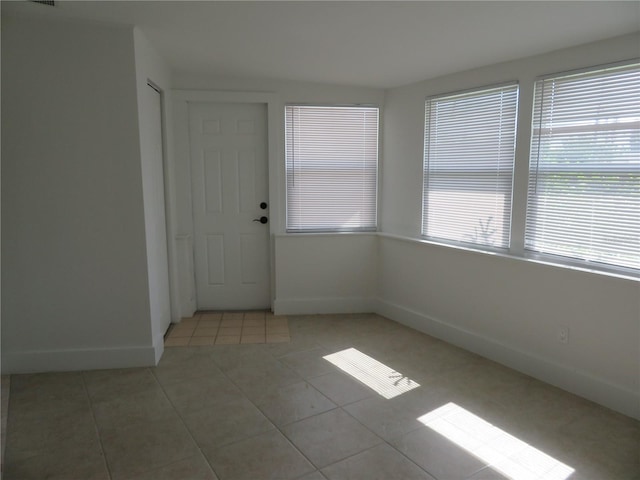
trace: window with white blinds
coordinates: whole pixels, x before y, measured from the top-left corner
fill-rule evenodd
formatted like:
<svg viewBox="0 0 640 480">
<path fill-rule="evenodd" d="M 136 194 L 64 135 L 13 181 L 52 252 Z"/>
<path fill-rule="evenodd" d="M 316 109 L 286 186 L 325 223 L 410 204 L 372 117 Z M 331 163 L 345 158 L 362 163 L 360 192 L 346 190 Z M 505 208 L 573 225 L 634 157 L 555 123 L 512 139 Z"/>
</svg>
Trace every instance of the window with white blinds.
<svg viewBox="0 0 640 480">
<path fill-rule="evenodd" d="M 509 248 L 518 91 L 517 83 L 427 99 L 425 109 L 424 172 L 422 234 L 431 239 L 466 243 L 486 247 Z"/>
<path fill-rule="evenodd" d="M 285 106 L 285 149 L 287 209 L 286 216 L 286 229 L 291 232 L 352 231 L 370 231 L 376 229 L 377 215 L 378 118 L 378 107 L 344 106 L 293 106 Z"/>
<path fill-rule="evenodd" d="M 525 241 L 525 248 L 530 251 L 567 257 L 585 262 L 595 262 L 611 266 L 640 269 L 640 63 L 546 78 L 536 81 L 535 90 Z"/>
</svg>

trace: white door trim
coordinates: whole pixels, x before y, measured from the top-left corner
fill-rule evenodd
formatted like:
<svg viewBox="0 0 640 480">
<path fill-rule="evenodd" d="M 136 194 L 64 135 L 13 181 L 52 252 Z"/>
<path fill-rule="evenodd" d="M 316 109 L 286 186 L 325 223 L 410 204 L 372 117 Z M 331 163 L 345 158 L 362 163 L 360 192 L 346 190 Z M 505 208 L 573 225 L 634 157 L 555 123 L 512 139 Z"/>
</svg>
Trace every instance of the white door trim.
<svg viewBox="0 0 640 480">
<path fill-rule="evenodd" d="M 272 308 L 275 295 L 275 281 L 274 234 L 281 232 L 285 209 L 285 199 L 283 185 L 284 166 L 283 161 L 278 154 L 278 150 L 281 127 L 280 118 L 284 114 L 278 110 L 280 103 L 279 94 L 264 92 L 239 92 L 196 90 L 172 90 L 175 137 L 175 158 L 190 159 L 188 103 L 252 103 L 267 104 L 267 140 L 269 199 L 269 227 L 271 287 L 270 303 Z M 191 192 L 189 189 L 188 198 L 184 198 L 184 205 L 188 205 L 191 215 L 187 222 L 190 228 L 183 227 L 172 232 L 174 238 L 179 235 L 193 235 L 193 214 Z M 191 179 L 190 161 L 182 161 L 182 168 L 188 168 L 183 172 L 171 171 L 172 180 L 176 181 L 178 177 Z"/>
</svg>

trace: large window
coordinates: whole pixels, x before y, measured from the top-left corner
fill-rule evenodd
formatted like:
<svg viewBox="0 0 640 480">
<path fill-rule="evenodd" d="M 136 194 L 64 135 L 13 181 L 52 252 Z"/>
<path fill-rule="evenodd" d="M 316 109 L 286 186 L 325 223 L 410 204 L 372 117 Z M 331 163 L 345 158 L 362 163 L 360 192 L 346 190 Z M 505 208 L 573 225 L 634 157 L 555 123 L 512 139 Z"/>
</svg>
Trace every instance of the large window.
<svg viewBox="0 0 640 480">
<path fill-rule="evenodd" d="M 503 86 L 444 96 L 430 98 L 426 101 L 425 116 L 423 208 L 422 234 L 429 238 L 499 248 L 508 248 L 510 239 L 511 197 L 513 178 L 518 90 L 518 85 L 512 84 Z"/>
<path fill-rule="evenodd" d="M 535 91 L 525 241 L 525 248 L 530 251 L 622 267 L 640 269 L 640 64 L 544 78 L 536 82 Z"/>
<path fill-rule="evenodd" d="M 378 107 L 344 106 L 306 106 L 292 105 L 285 108 L 285 148 L 287 209 L 286 227 L 289 232 L 354 231 L 376 230 L 377 217 L 378 114 Z"/>
</svg>

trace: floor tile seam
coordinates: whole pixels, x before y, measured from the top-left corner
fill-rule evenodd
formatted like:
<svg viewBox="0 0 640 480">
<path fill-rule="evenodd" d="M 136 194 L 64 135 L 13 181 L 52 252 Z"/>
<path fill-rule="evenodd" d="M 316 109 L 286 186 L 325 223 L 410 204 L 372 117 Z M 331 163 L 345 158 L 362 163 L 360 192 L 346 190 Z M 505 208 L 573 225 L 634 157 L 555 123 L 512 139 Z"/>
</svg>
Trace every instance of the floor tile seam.
<svg viewBox="0 0 640 480">
<path fill-rule="evenodd" d="M 2 473 L 4 470 L 4 465 L 6 458 L 6 453 L 5 455 L 6 447 L 8 430 L 9 408 L 11 397 L 10 393 L 11 389 L 11 375 L 6 375 L 6 392 L 1 392 L 2 400 L 3 404 L 6 404 L 6 411 L 3 412 L 2 419 L 0 446 L 0 480 L 2 477 Z M 8 395 L 5 401 L 4 395 Z"/>
<path fill-rule="evenodd" d="M 175 348 L 192 346 L 191 341 L 196 338 L 213 338 L 215 343 L 205 346 L 213 346 L 217 345 L 216 340 L 221 337 L 239 337 L 239 344 L 243 344 L 242 340 L 243 337 L 256 336 L 264 336 L 266 341 L 262 342 L 248 343 L 251 344 L 266 344 L 281 343 L 279 342 L 270 342 L 266 339 L 270 334 L 266 328 L 266 326 L 263 333 L 244 333 L 244 326 L 240 327 L 225 327 L 221 326 L 216 328 L 217 330 L 215 335 L 196 335 L 197 328 L 196 326 L 190 336 L 185 335 L 178 337 L 167 336 L 163 341 L 181 339 L 187 339 L 187 345 L 173 345 L 169 348 Z M 240 328 L 240 333 L 231 335 L 220 335 L 220 328 Z M 291 338 L 290 332 L 285 332 L 271 333 L 271 335 L 282 335 Z M 259 328 L 259 326 L 250 326 L 247 328 Z M 205 328 L 215 328 L 213 327 L 202 327 Z"/>
<path fill-rule="evenodd" d="M 407 460 L 421 471 L 426 473 L 432 477 L 437 480 L 452 480 L 450 479 L 439 479 L 434 475 L 430 473 L 410 458 L 396 448 L 387 441 L 383 439 L 382 443 L 379 443 L 359 452 L 357 452 L 339 460 L 328 465 L 318 469 L 324 476 L 324 472 L 320 471 L 342 462 L 364 453 L 375 448 L 377 448 L 384 444 L 388 446 Z"/>
<path fill-rule="evenodd" d="M 420 429 L 424 427 L 418 426 L 390 440 L 385 439 L 372 430 L 365 424 L 345 409 L 343 409 L 344 412 L 361 425 L 382 440 L 383 443 L 385 443 L 395 450 L 412 463 L 416 465 L 418 468 L 434 478 L 434 479 L 439 480 L 435 475 L 419 465 L 405 454 L 393 445 L 391 442 L 396 439 L 399 440 L 403 437 Z M 449 479 L 441 479 L 444 480 L 451 480 Z"/>
<path fill-rule="evenodd" d="M 189 459 L 197 457 L 197 454 L 195 454 L 184 458 L 173 460 L 169 463 L 157 466 L 149 470 L 142 471 L 135 474 L 137 476 L 151 473 L 156 472 Z M 198 447 L 198 451 L 205 460 L 213 472 L 217 475 L 213 469 L 213 468 L 209 463 L 201 448 Z M 183 480 L 188 480 L 187 478 Z"/>
<path fill-rule="evenodd" d="M 7 381 L 8 385 L 8 390 L 7 409 L 7 418 L 8 416 L 8 408 L 10 404 L 11 400 L 11 379 L 13 375 L 9 374 L 7 375 L 6 375 L 8 379 Z"/>
<path fill-rule="evenodd" d="M 12 408 L 12 404 L 16 402 L 15 397 L 12 400 L 11 389 L 9 387 L 9 397 L 7 402 L 6 423 L 4 426 L 5 428 L 5 443 L 2 444 L 3 456 L 5 462 L 3 462 L 3 467 L 6 462 L 6 458 L 4 455 L 6 452 L 6 445 L 8 439 L 6 435 L 9 433 L 9 420 L 12 416 L 11 414 Z M 9 382 L 11 382 L 12 375 L 9 375 Z"/>
<path fill-rule="evenodd" d="M 302 379 L 302 381 L 282 386 L 283 387 L 294 385 L 297 383 L 305 383 L 323 397 L 331 402 L 335 406 L 328 410 L 310 415 L 301 419 L 286 423 L 281 425 L 284 427 L 290 425 L 294 423 L 312 418 L 334 410 L 341 407 L 323 393 L 320 391 L 313 385 L 306 381 L 306 379 Z M 255 402 L 248 400 L 266 416 L 264 412 L 260 407 L 260 405 L 264 406 L 268 404 L 259 404 Z"/>
<path fill-rule="evenodd" d="M 265 417 L 270 424 L 273 428 L 265 430 L 235 439 L 229 442 L 219 444 L 212 447 L 201 447 L 197 444 L 198 448 L 206 459 L 205 451 L 210 451 L 217 450 L 225 448 L 244 442 L 253 438 L 273 432 L 278 430 L 277 426 L 267 418 Z M 212 469 L 214 467 L 211 465 Z"/>
<path fill-rule="evenodd" d="M 407 435 L 412 434 L 420 430 L 428 428 L 426 425 L 417 425 L 414 427 L 409 427 L 409 429 L 405 431 L 401 434 L 393 437 L 388 440 L 384 440 L 388 443 L 393 446 L 393 442 L 399 441 L 403 437 Z"/>
<path fill-rule="evenodd" d="M 308 458 L 286 434 L 282 431 L 280 427 L 272 422 L 275 428 L 280 434 L 287 443 L 309 463 L 313 470 L 302 475 L 297 478 L 303 477 L 321 469 L 312 462 L 310 458 Z"/>
<path fill-rule="evenodd" d="M 160 470 L 174 464 L 188 459 L 194 456 L 192 455 L 173 460 L 168 463 L 162 463 L 153 467 L 154 468 L 139 471 L 132 473 L 125 473 L 121 475 L 113 476 L 110 477 L 111 480 L 125 480 L 129 479 L 133 475 L 138 476 L 150 473 L 156 471 Z"/>
<path fill-rule="evenodd" d="M 390 442 L 386 442 L 388 445 L 410 462 L 416 466 L 422 471 L 426 473 L 434 479 L 437 480 L 451 480 L 448 478 L 443 478 L 438 476 L 433 472 L 428 469 L 423 467 L 416 462 L 403 452 L 397 448 L 392 444 Z M 478 471 L 487 466 L 485 465 L 478 470 L 473 472 L 474 473 L 466 477 L 476 474 Z M 401 438 L 403 436 L 413 432 L 408 432 L 398 438 Z"/>
<path fill-rule="evenodd" d="M 204 451 L 200 445 L 196 440 L 191 431 L 187 425 L 181 413 L 172 401 L 165 389 L 163 385 L 158 381 L 160 387 L 167 400 L 187 433 L 189 437 L 199 452 L 203 457 L 217 478 L 221 478 L 220 476 L 205 454 Z M 190 457 L 187 457 L 176 460 L 176 463 L 184 460 Z M 159 467 L 160 469 L 169 465 L 169 464 L 164 465 Z M 173 464 L 174 462 L 170 463 Z"/>
<path fill-rule="evenodd" d="M 322 340 L 314 340 L 317 342 L 319 346 L 328 350 L 335 350 L 336 348 L 340 350 L 343 350 L 347 348 L 352 348 L 353 346 L 353 342 L 349 342 L 350 347 L 342 346 L 336 347 L 331 344 L 327 342 L 323 342 Z"/>
<path fill-rule="evenodd" d="M 278 362 L 282 366 L 289 370 L 300 378 L 293 382 L 284 384 L 282 385 L 278 385 L 278 387 L 282 387 L 294 384 L 306 379 L 300 375 L 292 369 L 285 363 L 274 357 L 274 360 Z M 236 383 L 226 372 L 222 370 L 218 367 L 223 375 L 235 386 L 240 390 L 245 397 L 255 406 L 257 405 L 246 395 L 241 386 Z"/>
<path fill-rule="evenodd" d="M 84 389 L 89 403 L 91 415 L 93 420 L 94 426 L 100 447 L 101 452 L 104 465 L 108 475 L 109 479 L 113 479 L 113 477 L 110 466 L 108 461 L 103 441 L 103 437 L 100 430 L 95 414 L 94 407 L 94 403 L 89 393 L 89 391 L 84 373 L 85 372 L 81 372 L 81 376 Z"/>
<path fill-rule="evenodd" d="M 496 470 L 491 467 L 491 464 L 485 463 L 486 464 L 471 473 L 467 475 L 466 474 L 465 480 L 469 480 L 470 479 L 475 475 L 484 470 L 490 469 L 494 471 L 494 472 L 498 472 Z M 476 457 L 474 456 L 474 458 L 478 458 Z M 436 480 L 440 480 L 442 479 L 438 479 Z"/>
<path fill-rule="evenodd" d="M 320 467 L 313 462 L 293 441 L 284 431 L 284 427 L 293 424 L 297 422 L 292 422 L 288 424 L 281 427 L 277 425 L 269 419 L 269 421 L 273 424 L 275 428 L 289 444 L 313 467 L 315 471 L 320 471 Z M 309 474 L 314 472 L 309 472 L 301 476 L 302 477 Z M 308 417 L 299 421 L 305 420 L 312 417 Z M 327 411 L 322 413 L 328 413 Z"/>
<path fill-rule="evenodd" d="M 209 357 L 212 364 L 218 371 L 220 376 L 231 383 L 234 387 L 238 389 L 243 396 L 253 404 L 251 401 L 237 384 L 233 380 L 221 366 L 216 362 L 214 358 Z M 212 375 L 211 373 L 206 374 L 202 373 L 204 374 L 194 376 L 187 379 L 182 379 L 172 382 L 163 385 L 158 378 L 157 380 L 164 392 L 167 397 L 168 397 L 164 388 L 166 386 L 171 386 L 179 383 L 206 378 Z M 177 411 L 177 407 L 174 406 L 170 399 L 169 400 L 172 405 Z M 206 346 L 201 348 L 207 348 Z"/>
<path fill-rule="evenodd" d="M 358 402 L 365 400 L 374 396 L 372 393 L 370 396 L 347 402 L 343 404 L 339 404 L 331 398 L 327 396 L 324 392 L 320 391 L 324 396 L 340 407 L 346 407 Z M 306 378 L 307 381 L 334 374 L 335 373 L 341 374 L 341 372 L 337 371 L 314 376 L 311 376 Z M 365 384 L 354 378 L 350 379 L 357 381 L 357 385 L 367 387 L 365 388 L 370 388 Z M 320 390 L 315 386 L 309 382 L 315 389 Z M 345 378 L 350 378 L 345 376 Z"/>
<path fill-rule="evenodd" d="M 290 352 L 277 356 L 274 355 L 274 358 L 279 359 L 286 356 L 291 354 L 308 352 L 308 351 L 322 347 L 319 343 L 316 347 L 310 346 L 309 348 L 305 348 L 301 350 L 298 350 L 294 352 Z M 292 338 L 291 334 L 290 333 L 290 338 Z"/>
<path fill-rule="evenodd" d="M 88 396 L 90 401 L 91 407 L 93 410 L 93 406 L 103 403 L 107 403 L 113 401 L 113 399 L 101 400 L 93 398 L 86 383 L 86 378 L 83 374 L 88 373 L 92 371 L 82 371 L 83 382 L 85 383 Z M 131 369 L 142 370 L 147 372 L 156 384 L 159 384 L 158 380 L 153 373 L 151 367 L 134 367 Z M 128 393 L 136 394 L 140 393 L 144 391 L 146 387 L 139 385 L 132 388 Z M 113 371 L 120 370 L 122 369 L 107 369 L 101 371 Z M 128 367 L 123 370 L 130 370 Z"/>
<path fill-rule="evenodd" d="M 374 432 L 365 425 L 355 419 L 353 419 L 370 433 L 380 440 L 380 442 L 365 449 L 347 456 L 336 461 L 328 465 L 322 466 L 317 465 L 309 460 L 316 468 L 319 471 L 329 466 L 342 461 L 358 454 L 387 442 L 381 437 Z M 300 422 L 306 421 L 312 418 L 335 411 L 336 410 L 341 410 L 348 415 L 353 418 L 349 413 L 340 406 L 337 406 L 336 408 L 323 412 L 315 414 L 295 422 L 292 422 L 284 426 L 290 426 Z M 281 433 L 292 443 L 294 442 L 283 432 Z"/>
<path fill-rule="evenodd" d="M 348 407 L 357 403 L 361 401 L 369 399 L 373 397 L 373 395 L 370 396 L 352 401 L 350 401 L 344 404 L 338 406 L 342 408 Z M 330 400 L 334 401 L 331 399 L 330 399 Z"/>
<path fill-rule="evenodd" d="M 438 371 L 432 375 L 430 374 L 423 379 L 423 383 L 427 383 L 433 381 L 439 380 L 461 369 L 468 367 L 468 364 L 462 364 L 460 365 L 451 367 L 451 368 L 444 371 Z"/>
<path fill-rule="evenodd" d="M 265 353 L 269 355 L 272 359 L 280 364 L 280 365 L 299 377 L 296 381 L 289 383 L 278 385 L 278 388 L 289 386 L 298 383 L 305 382 L 325 397 L 327 397 L 311 384 L 307 381 L 307 377 L 303 376 L 293 369 L 287 363 L 282 361 L 281 357 L 277 357 L 270 352 L 265 348 Z M 233 379 L 225 371 L 221 370 L 222 374 L 240 390 L 254 406 L 258 407 L 258 404 L 256 403 L 247 396 L 239 385 L 235 383 Z M 329 400 L 335 403 L 330 398 Z"/>
<path fill-rule="evenodd" d="M 320 474 L 323 480 L 326 480 L 326 477 L 317 469 L 314 470 L 314 471 L 307 473 L 304 474 L 293 479 L 288 479 L 291 480 L 303 480 L 308 476 L 312 474 L 316 473 Z"/>
<path fill-rule="evenodd" d="M 428 469 L 423 467 L 419 465 L 406 454 L 393 444 L 392 442 L 396 441 L 400 441 L 402 438 L 419 430 L 428 428 L 426 425 L 424 426 L 419 426 L 404 433 L 403 434 L 388 441 L 385 442 L 408 460 L 413 463 L 432 477 L 437 480 L 450 480 L 450 478 L 445 478 L 437 476 L 434 472 L 429 471 Z M 490 468 L 490 464 L 480 459 L 475 455 L 471 452 L 462 452 L 466 453 L 474 458 L 479 460 L 483 465 L 476 470 L 466 476 L 464 480 L 468 479 L 482 470 L 488 468 Z M 462 450 L 460 447 L 453 445 L 457 448 L 459 448 Z"/>
<path fill-rule="evenodd" d="M 288 443 L 305 459 L 314 467 L 314 469 L 319 471 L 320 468 L 297 447 L 291 438 L 288 437 L 284 431 L 284 427 L 289 426 L 297 422 L 305 420 L 340 408 L 339 406 L 327 411 L 315 414 L 300 420 L 286 424 L 281 427 L 273 422 L 263 411 L 256 402 L 247 396 L 242 390 L 231 378 L 227 377 L 240 391 L 246 400 L 250 402 L 273 427 L 271 430 L 275 430 L 279 432 Z M 263 432 L 232 442 L 231 442 L 216 448 L 221 448 L 238 443 L 257 436 L 262 435 L 269 432 Z M 282 387 L 301 382 L 294 382 L 294 383 L 278 386 Z M 300 379 L 308 384 L 304 378 Z M 313 385 L 309 384 L 313 388 L 317 391 Z M 225 372 L 222 373 L 227 376 Z M 323 395 L 322 392 L 318 392 Z"/>
<path fill-rule="evenodd" d="M 324 475 L 323 469 L 324 470 L 339 463 L 344 462 L 350 459 L 366 452 L 375 448 L 379 447 L 382 443 L 378 443 L 365 449 L 358 452 L 353 453 L 347 456 L 329 464 L 322 467 L 318 467 L 318 470 Z M 385 443 L 387 442 L 382 441 Z"/>
<path fill-rule="evenodd" d="M 198 375 L 188 377 L 186 380 L 194 380 L 207 377 L 211 375 L 210 373 L 208 374 L 205 373 L 201 374 L 196 374 Z M 182 378 L 181 379 L 167 383 L 166 386 L 172 385 L 185 381 L 185 380 L 186 379 Z M 164 385 L 160 379 L 154 374 L 154 377 L 160 386 L 163 387 Z"/>
</svg>

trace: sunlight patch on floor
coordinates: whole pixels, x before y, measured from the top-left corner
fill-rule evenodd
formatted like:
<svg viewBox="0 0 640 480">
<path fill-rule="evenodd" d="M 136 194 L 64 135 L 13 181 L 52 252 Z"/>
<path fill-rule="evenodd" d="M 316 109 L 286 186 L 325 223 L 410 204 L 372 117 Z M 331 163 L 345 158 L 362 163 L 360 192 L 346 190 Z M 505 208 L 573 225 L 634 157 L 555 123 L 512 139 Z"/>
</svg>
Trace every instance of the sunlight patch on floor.
<svg viewBox="0 0 640 480">
<path fill-rule="evenodd" d="M 351 348 L 322 357 L 339 368 L 375 391 L 386 399 L 390 399 L 421 386 L 418 383 L 354 348 Z"/>
<path fill-rule="evenodd" d="M 454 403 L 449 403 L 418 418 L 420 422 L 442 435 L 486 463 L 493 469 L 512 480 L 564 480 L 574 473 L 574 469 L 489 423 Z"/>
</svg>

